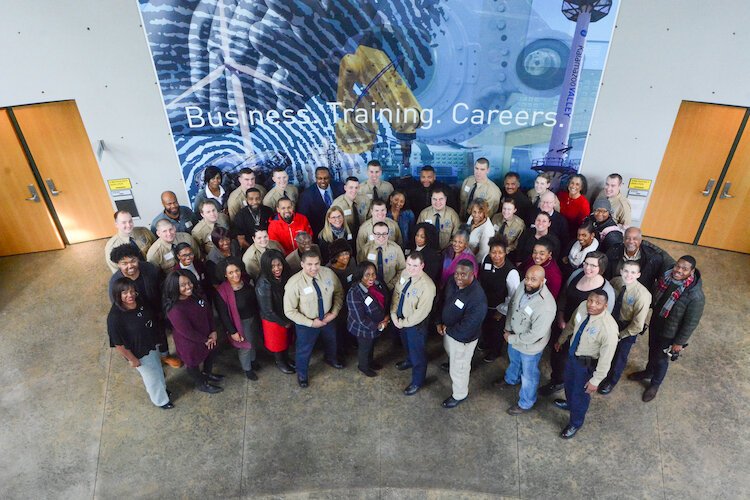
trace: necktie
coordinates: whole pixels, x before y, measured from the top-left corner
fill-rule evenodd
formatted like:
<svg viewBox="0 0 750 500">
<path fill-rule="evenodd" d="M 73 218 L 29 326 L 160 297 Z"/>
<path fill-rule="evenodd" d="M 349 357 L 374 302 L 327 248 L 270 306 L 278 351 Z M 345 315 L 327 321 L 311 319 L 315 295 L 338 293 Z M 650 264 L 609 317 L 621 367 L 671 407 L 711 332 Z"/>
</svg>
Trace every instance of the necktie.
<svg viewBox="0 0 750 500">
<path fill-rule="evenodd" d="M 360 226 L 360 219 L 357 204 L 356 202 L 352 202 L 352 212 L 353 220 L 355 228 Z"/>
<path fill-rule="evenodd" d="M 471 204 L 474 198 L 475 193 L 477 188 L 478 183 L 475 183 L 470 192 L 469 195 L 467 202 L 467 212 L 469 211 L 469 207 Z"/>
<path fill-rule="evenodd" d="M 503 222 L 500 228 L 498 235 L 504 235 L 505 231 L 507 228 L 507 222 L 503 221 Z"/>
<path fill-rule="evenodd" d="M 318 305 L 318 319 L 322 320 L 324 318 L 325 314 L 323 302 L 323 298 L 321 290 L 317 282 L 317 278 L 313 278 L 312 283 L 317 295 Z"/>
<path fill-rule="evenodd" d="M 435 226 L 438 231 L 439 233 L 441 229 L 441 218 L 439 213 L 436 213 L 435 216 Z"/>
<path fill-rule="evenodd" d="M 283 192 L 283 198 L 289 199 L 287 198 L 289 198 L 285 189 Z"/>
<path fill-rule="evenodd" d="M 323 197 L 325 204 L 329 209 L 332 204 L 332 199 L 327 189 L 325 192 L 324 190 L 324 197 Z"/>
<path fill-rule="evenodd" d="M 385 284 L 384 275 L 384 271 L 383 254 L 382 247 L 379 247 L 377 254 L 377 277 L 381 284 Z"/>
<path fill-rule="evenodd" d="M 139 260 L 144 261 L 145 261 L 143 254 L 137 244 L 134 238 L 130 237 L 129 239 L 131 247 L 136 251 L 137 251 Z"/>
<path fill-rule="evenodd" d="M 373 201 L 375 200 L 379 200 L 380 198 L 378 192 L 377 187 L 373 187 Z"/>
<path fill-rule="evenodd" d="M 409 278 L 401 292 L 397 308 L 397 316 L 400 320 L 404 318 L 403 313 L 403 308 L 406 295 L 409 288 L 411 284 L 411 278 Z"/>
<path fill-rule="evenodd" d="M 574 337 L 571 343 L 569 350 L 569 356 L 574 358 L 578 345 L 579 345 L 581 336 L 583 332 L 589 321 L 590 317 L 591 316 L 587 315 L 585 320 L 581 324 Z"/>
</svg>

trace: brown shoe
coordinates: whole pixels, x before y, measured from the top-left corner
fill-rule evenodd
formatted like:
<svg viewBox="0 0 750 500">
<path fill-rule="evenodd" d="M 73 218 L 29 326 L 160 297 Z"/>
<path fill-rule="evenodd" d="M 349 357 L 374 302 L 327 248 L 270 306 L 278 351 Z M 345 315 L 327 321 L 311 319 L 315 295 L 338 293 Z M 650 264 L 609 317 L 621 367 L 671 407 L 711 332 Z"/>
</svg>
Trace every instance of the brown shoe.
<svg viewBox="0 0 750 500">
<path fill-rule="evenodd" d="M 183 362 L 180 359 L 170 355 L 166 355 L 161 357 L 161 361 L 163 365 L 167 365 L 174 368 L 179 368 L 183 366 Z"/>
<path fill-rule="evenodd" d="M 526 413 L 530 411 L 530 409 L 524 409 L 522 408 L 517 404 L 508 409 L 507 412 L 510 415 L 515 416 L 520 415 Z"/>
<path fill-rule="evenodd" d="M 659 387 L 658 385 L 650 385 L 644 392 L 642 396 L 642 401 L 645 402 L 650 402 L 656 397 Z"/>
</svg>

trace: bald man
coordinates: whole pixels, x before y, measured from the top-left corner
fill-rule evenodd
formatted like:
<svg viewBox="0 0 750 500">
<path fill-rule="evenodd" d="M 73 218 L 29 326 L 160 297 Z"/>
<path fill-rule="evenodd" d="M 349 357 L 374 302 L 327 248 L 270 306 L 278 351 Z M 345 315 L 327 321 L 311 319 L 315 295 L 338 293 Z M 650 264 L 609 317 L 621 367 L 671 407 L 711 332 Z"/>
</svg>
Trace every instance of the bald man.
<svg viewBox="0 0 750 500">
<path fill-rule="evenodd" d="M 545 284 L 545 269 L 538 265 L 532 265 L 526 272 L 523 286 L 517 288 L 508 307 L 508 313 L 505 324 L 504 337 L 508 345 L 508 354 L 510 363 L 503 378 L 498 383 L 502 389 L 521 385 L 518 403 L 509 408 L 507 412 L 511 415 L 520 415 L 529 411 L 536 402 L 537 392 L 540 377 L 539 364 L 544 349 L 550 337 L 552 323 L 556 314 L 556 300 Z"/>
<path fill-rule="evenodd" d="M 179 205 L 177 198 L 174 192 L 170 191 L 164 191 L 161 196 L 161 202 L 164 208 L 163 212 L 158 215 L 152 220 L 151 227 L 151 231 L 156 235 L 156 225 L 159 220 L 166 219 L 171 221 L 177 229 L 175 231 L 190 234 L 198 221 L 198 217 L 194 213 L 189 207 Z"/>
<path fill-rule="evenodd" d="M 651 288 L 656 278 L 674 266 L 675 262 L 671 256 L 654 244 L 644 240 L 640 229 L 636 227 L 630 227 L 625 231 L 623 243 L 614 246 L 607 251 L 608 266 L 604 277 L 610 280 L 619 276 L 623 265 L 628 262 L 637 262 L 640 266 L 640 276 L 637 280 L 647 288 Z"/>
</svg>

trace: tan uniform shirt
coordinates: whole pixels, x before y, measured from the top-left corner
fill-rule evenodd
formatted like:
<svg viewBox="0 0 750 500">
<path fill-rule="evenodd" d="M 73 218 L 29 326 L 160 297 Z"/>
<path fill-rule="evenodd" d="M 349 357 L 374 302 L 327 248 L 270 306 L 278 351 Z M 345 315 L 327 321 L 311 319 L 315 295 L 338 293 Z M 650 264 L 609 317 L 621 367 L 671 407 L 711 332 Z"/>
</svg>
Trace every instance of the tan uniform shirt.
<svg viewBox="0 0 750 500">
<path fill-rule="evenodd" d="M 246 193 L 241 186 L 233 191 L 230 195 L 227 202 L 227 206 L 230 220 L 233 222 L 238 212 L 247 205 L 246 198 Z M 267 193 L 265 188 L 256 184 L 255 188 L 259 189 L 261 201 Z"/>
<path fill-rule="evenodd" d="M 252 279 L 257 279 L 260 273 L 260 259 L 265 250 L 258 248 L 254 243 L 244 252 L 242 259 L 248 274 Z M 280 251 L 283 256 L 284 252 L 280 244 L 273 240 L 269 240 L 268 245 L 265 249 L 274 249 Z"/>
<path fill-rule="evenodd" d="M 527 296 L 523 282 L 516 290 L 511 298 L 505 323 L 505 330 L 511 333 L 508 339 L 508 343 L 521 353 L 532 355 L 543 351 L 551 335 L 551 326 L 555 318 L 557 308 L 555 298 L 545 284 L 538 292 Z"/>
<path fill-rule="evenodd" d="M 520 237 L 527 226 L 522 219 L 516 215 L 513 216 L 503 229 L 504 219 L 501 212 L 492 217 L 492 223 L 496 233 L 496 236 L 504 236 L 508 244 L 508 252 L 515 250 L 518 244 Z"/>
<path fill-rule="evenodd" d="M 402 311 L 404 318 L 400 320 L 403 327 L 413 327 L 423 322 L 430 315 L 436 295 L 436 288 L 434 283 L 426 273 L 422 272 L 419 276 L 412 278 L 411 284 L 406 292 Z M 400 275 L 396 283 L 391 304 L 391 319 L 394 321 L 398 319 L 397 314 L 398 306 L 403 289 L 410 277 L 405 270 Z"/>
<path fill-rule="evenodd" d="M 405 268 L 405 259 L 404 254 L 400 246 L 393 242 L 388 241 L 382 251 L 383 257 L 383 271 L 384 283 L 389 290 L 393 290 L 397 280 L 401 273 Z M 377 266 L 378 247 L 375 242 L 369 242 L 363 249 L 363 253 L 367 261 L 371 262 Z"/>
<path fill-rule="evenodd" d="M 374 241 L 373 228 L 375 223 L 372 218 L 363 222 L 359 229 L 356 242 L 357 250 L 357 261 L 360 262 L 364 259 L 364 248 L 368 242 Z M 394 242 L 400 246 L 403 246 L 403 242 L 401 233 L 397 223 L 389 218 L 387 218 L 383 221 L 389 226 L 389 240 Z"/>
<path fill-rule="evenodd" d="M 644 329 L 650 306 L 652 300 L 652 296 L 648 289 L 636 280 L 633 284 L 627 285 L 620 310 L 620 317 L 621 323 L 627 323 L 627 326 L 619 332 L 619 338 L 621 339 L 640 334 Z M 618 296 L 625 285 L 623 281 L 622 277 L 618 276 L 609 281 L 615 291 L 615 295 Z"/>
<path fill-rule="evenodd" d="M 588 382 L 597 387 L 608 373 L 618 342 L 618 326 L 611 314 L 606 309 L 602 314 L 590 316 L 588 323 L 583 331 L 577 348 L 575 352 L 576 356 L 588 356 L 599 359 L 595 372 Z M 562 346 L 569 337 L 573 343 L 573 337 L 588 315 L 586 302 L 581 302 L 559 337 L 558 343 Z"/>
<path fill-rule="evenodd" d="M 176 254 L 173 252 L 172 247 L 184 242 L 190 245 L 194 253 L 196 259 L 200 259 L 202 254 L 199 246 L 191 235 L 183 232 L 177 232 L 174 242 L 170 244 L 161 239 L 157 239 L 148 251 L 147 261 L 159 267 L 168 274 L 177 262 Z"/>
<path fill-rule="evenodd" d="M 292 273 L 296 273 L 302 270 L 301 260 L 300 256 L 299 249 L 296 249 L 286 256 L 286 261 L 289 266 Z M 310 250 L 316 251 L 320 256 L 320 250 L 317 244 L 313 244 Z"/>
<path fill-rule="evenodd" d="M 216 223 L 210 223 L 204 219 L 200 220 L 195 226 L 191 234 L 196 241 L 201 247 L 202 252 L 206 255 L 215 247 L 211 239 L 211 234 L 215 226 L 223 227 L 228 230 L 230 225 L 228 216 L 220 212 Z"/>
<path fill-rule="evenodd" d="M 439 245 L 441 250 L 447 247 L 450 243 L 452 237 L 457 230 L 460 224 L 460 220 L 458 214 L 450 207 L 446 206 L 442 210 L 438 211 L 431 206 L 422 210 L 418 217 L 417 223 L 425 222 L 434 225 L 436 224 L 436 214 L 440 214 L 440 227 L 438 228 L 439 240 Z"/>
<path fill-rule="evenodd" d="M 617 224 L 626 228 L 630 227 L 632 223 L 631 206 L 629 200 L 620 192 L 615 196 L 608 199 L 611 205 L 613 218 Z M 604 196 L 603 193 L 600 197 Z"/>
<path fill-rule="evenodd" d="M 500 188 L 489 179 L 478 184 L 472 200 L 481 199 L 486 201 L 489 207 L 488 216 L 491 218 L 498 210 L 502 194 Z M 469 196 L 473 188 L 477 183 L 474 176 L 468 176 L 461 185 L 460 196 L 461 217 L 465 219 L 470 215 L 466 213 Z"/>
<path fill-rule="evenodd" d="M 366 203 L 365 212 L 369 218 L 370 217 L 369 210 L 374 197 L 373 187 L 377 187 L 378 195 L 379 199 L 387 202 L 388 196 L 395 190 L 392 184 L 386 181 L 381 180 L 378 184 L 372 185 L 367 181 L 360 184 L 359 195 L 363 197 Z M 363 217 L 362 221 L 364 221 Z"/>
<path fill-rule="evenodd" d="M 356 230 L 357 226 L 355 219 L 355 210 L 358 215 L 360 224 L 365 222 L 368 206 L 367 198 L 359 194 L 352 203 L 345 195 L 340 195 L 333 201 L 332 206 L 337 206 L 343 211 L 346 222 L 350 229 Z"/>
<path fill-rule="evenodd" d="M 533 209 L 537 209 L 539 201 L 540 196 L 533 188 L 527 192 L 527 196 L 531 201 Z M 560 204 L 559 200 L 555 194 L 554 210 L 560 213 Z"/>
<path fill-rule="evenodd" d="M 287 318 L 299 325 L 312 327 L 313 319 L 318 319 L 318 297 L 313 284 L 313 278 L 301 271 L 291 277 L 285 287 L 284 302 L 284 312 Z M 338 313 L 341 309 L 344 298 L 344 293 L 341 283 L 333 271 L 326 267 L 320 267 L 316 278 L 323 300 L 323 309 L 325 313 Z"/>
<path fill-rule="evenodd" d="M 136 244 L 145 258 L 149 249 L 156 239 L 154 235 L 149 229 L 141 227 L 134 227 L 130 236 L 122 236 L 119 233 L 113 236 L 106 244 L 104 250 L 105 258 L 105 262 L 110 270 L 114 273 L 118 271 L 118 266 L 110 260 L 110 254 L 113 249 L 119 246 L 130 244 L 130 237 L 134 239 Z"/>
<path fill-rule="evenodd" d="M 286 196 L 293 201 L 296 208 L 299 195 L 298 190 L 294 185 L 289 184 L 284 190 L 282 190 L 275 186 L 263 197 L 263 204 L 271 208 L 276 212 L 276 204 L 278 200 L 284 197 L 284 192 L 286 192 Z"/>
</svg>

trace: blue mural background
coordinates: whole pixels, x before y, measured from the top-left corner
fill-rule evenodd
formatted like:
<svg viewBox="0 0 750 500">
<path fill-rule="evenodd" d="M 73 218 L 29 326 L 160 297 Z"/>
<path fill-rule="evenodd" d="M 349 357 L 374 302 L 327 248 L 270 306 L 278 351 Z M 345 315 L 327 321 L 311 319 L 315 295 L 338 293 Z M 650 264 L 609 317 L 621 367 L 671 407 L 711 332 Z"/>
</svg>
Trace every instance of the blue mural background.
<svg viewBox="0 0 750 500">
<path fill-rule="evenodd" d="M 476 157 L 489 157 L 495 179 L 510 169 L 521 172 L 525 181 L 534 176 L 530 169 L 532 160 L 545 156 L 574 24 L 563 16 L 558 0 L 350 0 L 332 1 L 298 0 L 138 0 L 189 196 L 193 197 L 201 185 L 203 168 L 213 164 L 230 173 L 249 165 L 261 174 L 280 164 L 286 167 L 292 181 L 304 186 L 312 182 L 315 166 L 328 166 L 337 178 L 364 174 L 363 167 L 370 158 L 380 159 L 387 176 L 416 172 L 423 164 L 433 164 L 442 180 L 459 183 L 470 172 Z M 341 59 L 363 45 L 383 52 L 428 117 L 411 137 L 398 133 L 382 118 L 369 151 L 357 154 L 344 152 L 335 137 L 335 124 L 342 114 L 329 103 L 336 102 Z M 619 2 L 615 1 L 610 14 L 590 27 L 571 133 L 570 158 L 574 161 L 582 156 Z M 239 124 L 241 111 L 256 113 L 254 123 Z M 379 75 L 355 88 L 360 96 Z M 268 119 L 268 112 L 282 114 L 281 119 Z M 499 120 L 501 110 L 511 120 Z"/>
</svg>

